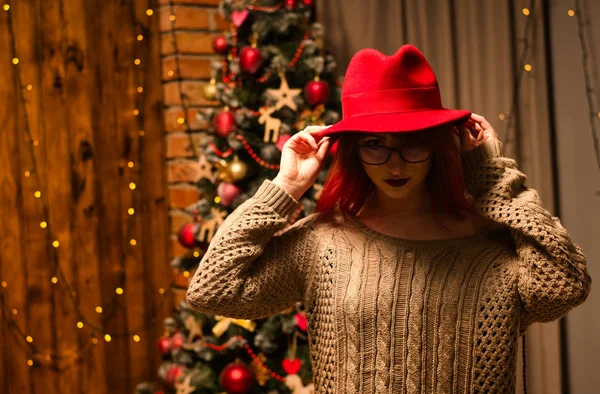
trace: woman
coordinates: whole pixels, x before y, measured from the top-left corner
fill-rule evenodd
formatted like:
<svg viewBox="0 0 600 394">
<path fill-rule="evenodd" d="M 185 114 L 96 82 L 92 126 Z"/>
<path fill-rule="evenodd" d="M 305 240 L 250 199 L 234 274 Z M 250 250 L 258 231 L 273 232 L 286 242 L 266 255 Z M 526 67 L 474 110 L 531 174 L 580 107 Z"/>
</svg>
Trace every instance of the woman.
<svg viewBox="0 0 600 394">
<path fill-rule="evenodd" d="M 524 186 L 525 178 L 513 160 L 502 156 L 502 146 L 488 120 L 467 111 L 443 109 L 435 76 L 425 57 L 414 47 L 406 44 L 391 58 L 369 48 L 354 55 L 347 72 L 342 98 L 344 117 L 338 124 L 325 128 L 311 127 L 293 136 L 283 148 L 280 171 L 273 181 L 265 181 L 256 194 L 232 213 L 219 229 L 191 282 L 186 298 L 192 306 L 205 312 L 240 318 L 255 319 L 278 313 L 298 301 L 305 302 L 316 393 L 507 393 L 515 391 L 517 341 L 531 323 L 558 319 L 587 298 L 591 282 L 582 250 L 572 242 L 559 220 L 542 207 L 535 191 Z M 333 138 L 340 143 L 316 212 L 276 235 L 321 170 Z"/>
</svg>

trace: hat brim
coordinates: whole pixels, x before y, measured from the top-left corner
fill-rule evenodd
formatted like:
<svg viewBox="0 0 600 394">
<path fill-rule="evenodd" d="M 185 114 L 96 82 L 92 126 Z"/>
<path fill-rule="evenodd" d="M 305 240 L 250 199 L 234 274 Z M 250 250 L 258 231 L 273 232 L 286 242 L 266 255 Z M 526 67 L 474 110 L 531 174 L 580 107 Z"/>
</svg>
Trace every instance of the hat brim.
<svg viewBox="0 0 600 394">
<path fill-rule="evenodd" d="M 324 136 L 346 132 L 359 132 L 370 133 L 393 132 L 398 133 L 418 131 L 440 126 L 454 124 L 461 124 L 467 121 L 471 117 L 471 112 L 464 110 L 439 109 L 431 110 L 402 113 L 373 114 L 357 116 L 346 118 L 322 131 L 319 135 Z"/>
</svg>

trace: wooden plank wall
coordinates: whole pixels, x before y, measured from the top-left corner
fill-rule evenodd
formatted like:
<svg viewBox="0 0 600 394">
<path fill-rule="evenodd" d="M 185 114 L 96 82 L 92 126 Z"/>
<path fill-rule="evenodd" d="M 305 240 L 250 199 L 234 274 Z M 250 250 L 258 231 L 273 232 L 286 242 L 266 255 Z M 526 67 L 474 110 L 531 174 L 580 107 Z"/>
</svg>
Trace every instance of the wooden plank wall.
<svg viewBox="0 0 600 394">
<path fill-rule="evenodd" d="M 157 15 L 147 16 L 148 8 L 156 9 L 156 0 L 3 0 L 11 8 L 0 10 L 0 205 L 0 271 L 2 311 L 0 315 L 0 393 L 38 394 L 93 393 L 132 393 L 139 381 L 156 381 L 159 361 L 155 343 L 162 332 L 162 320 L 171 313 L 169 256 L 170 250 L 161 89 L 160 35 Z M 13 45 L 19 61 L 13 64 Z M 77 322 L 87 323 L 78 329 Z"/>
</svg>

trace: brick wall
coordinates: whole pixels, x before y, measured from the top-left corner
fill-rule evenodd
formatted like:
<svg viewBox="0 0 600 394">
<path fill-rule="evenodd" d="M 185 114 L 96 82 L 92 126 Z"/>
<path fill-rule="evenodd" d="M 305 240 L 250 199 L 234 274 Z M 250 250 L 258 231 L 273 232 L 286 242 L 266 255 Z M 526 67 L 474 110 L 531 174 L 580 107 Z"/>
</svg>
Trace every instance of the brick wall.
<svg viewBox="0 0 600 394">
<path fill-rule="evenodd" d="M 212 42 L 215 36 L 229 28 L 229 24 L 218 13 L 219 0 L 159 0 L 158 16 L 160 21 L 163 89 L 167 168 L 167 174 L 169 185 L 169 209 L 172 239 L 172 257 L 182 256 L 187 251 L 177 242 L 176 233 L 183 224 L 192 222 L 192 218 L 183 212 L 184 208 L 194 203 L 201 197 L 198 189 L 191 184 L 198 180 L 198 161 L 190 146 L 190 137 L 185 133 L 186 125 L 192 130 L 192 138 L 196 143 L 207 127 L 207 123 L 198 120 L 196 114 L 208 108 L 218 106 L 220 102 L 206 100 L 202 94 L 204 85 L 210 81 L 210 61 L 223 58 L 212 51 Z M 180 290 L 175 290 L 175 299 L 176 305 L 184 296 L 189 276 L 174 274 Z M 188 109 L 186 115 L 181 105 L 180 90 L 187 96 L 186 105 Z M 174 40 L 179 53 L 179 75 L 177 68 Z M 180 75 L 182 80 L 180 88 L 178 81 Z"/>
</svg>

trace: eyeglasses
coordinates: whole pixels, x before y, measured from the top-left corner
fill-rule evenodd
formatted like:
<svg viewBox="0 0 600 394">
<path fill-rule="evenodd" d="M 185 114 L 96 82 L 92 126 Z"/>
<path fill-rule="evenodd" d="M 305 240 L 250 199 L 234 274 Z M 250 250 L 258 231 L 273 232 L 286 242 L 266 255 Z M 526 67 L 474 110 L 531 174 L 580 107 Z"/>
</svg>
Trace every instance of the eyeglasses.
<svg viewBox="0 0 600 394">
<path fill-rule="evenodd" d="M 356 145 L 360 158 L 365 164 L 372 165 L 381 165 L 387 163 L 395 150 L 399 155 L 406 163 L 418 163 L 426 161 L 431 155 L 430 149 L 424 145 L 406 145 L 396 148 L 374 145 L 366 145 Z"/>
</svg>

